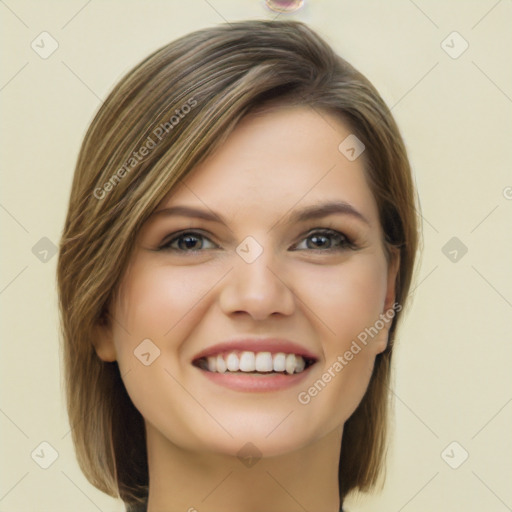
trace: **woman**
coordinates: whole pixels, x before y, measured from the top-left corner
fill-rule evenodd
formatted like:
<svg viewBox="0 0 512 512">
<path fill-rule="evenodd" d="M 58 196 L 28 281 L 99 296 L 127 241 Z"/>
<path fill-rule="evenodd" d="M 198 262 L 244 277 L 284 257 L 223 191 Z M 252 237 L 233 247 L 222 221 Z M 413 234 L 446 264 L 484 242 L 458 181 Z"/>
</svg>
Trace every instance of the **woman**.
<svg viewBox="0 0 512 512">
<path fill-rule="evenodd" d="M 316 33 L 301 22 L 244 21 L 201 30 L 180 38 L 149 56 L 119 82 L 97 113 L 85 137 L 78 160 L 59 254 L 58 273 L 68 411 L 78 462 L 91 483 L 109 495 L 121 497 L 130 511 L 338 511 L 350 490 L 370 490 L 379 480 L 385 451 L 390 363 L 396 329 L 410 285 L 417 245 L 417 223 L 411 171 L 399 131 L 386 105 L 368 80 L 334 52 Z"/>
</svg>

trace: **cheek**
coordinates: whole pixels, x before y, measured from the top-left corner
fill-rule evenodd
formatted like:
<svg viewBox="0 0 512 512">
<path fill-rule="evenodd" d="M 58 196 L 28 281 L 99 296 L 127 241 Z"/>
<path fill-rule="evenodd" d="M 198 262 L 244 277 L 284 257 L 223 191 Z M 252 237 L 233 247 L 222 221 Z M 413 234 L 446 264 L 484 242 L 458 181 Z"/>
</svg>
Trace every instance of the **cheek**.
<svg viewBox="0 0 512 512">
<path fill-rule="evenodd" d="M 181 416 L 175 412 L 190 407 L 190 396 L 180 385 L 187 370 L 180 356 L 190 333 L 198 324 L 205 313 L 204 309 L 207 304 L 207 294 L 223 274 L 222 270 L 199 265 L 194 267 L 154 265 L 136 260 L 120 286 L 119 299 L 115 308 L 116 320 L 114 330 L 114 339 L 119 367 L 127 392 L 135 406 L 144 417 L 159 425 L 167 425 L 172 416 L 173 435 L 183 443 L 188 442 L 186 432 L 191 429 L 186 423 L 187 415 Z M 146 366 L 135 355 L 141 342 L 150 339 L 161 352 L 153 362 Z M 152 352 L 151 346 L 144 351 Z"/>
<path fill-rule="evenodd" d="M 141 341 L 148 338 L 161 348 L 165 345 L 173 344 L 173 339 L 177 339 L 176 344 L 186 335 L 185 331 L 196 319 L 197 315 L 202 314 L 201 301 L 218 281 L 222 272 L 215 268 L 206 268 L 200 265 L 192 267 L 169 266 L 149 264 L 141 259 L 135 262 L 126 276 L 120 289 L 119 298 L 115 312 L 117 323 L 114 340 L 120 364 L 127 363 L 134 350 Z"/>
<path fill-rule="evenodd" d="M 321 267 L 300 279 L 304 287 L 308 287 L 309 292 L 305 293 L 307 304 L 318 316 L 327 330 L 327 337 L 333 341 L 326 344 L 324 348 L 330 352 L 332 348 L 343 351 L 360 332 L 374 324 L 383 310 L 387 288 L 387 267 L 384 255 L 378 254 L 357 254 L 344 264 L 328 267 Z"/>
<path fill-rule="evenodd" d="M 318 411 L 330 411 L 327 421 L 332 429 L 347 420 L 359 404 L 365 393 L 373 370 L 375 357 L 380 351 L 383 338 L 387 339 L 387 331 L 381 330 L 374 338 L 369 337 L 366 330 L 374 326 L 383 310 L 387 288 L 387 266 L 384 255 L 370 254 L 365 255 L 361 254 L 335 269 L 324 267 L 309 277 L 303 284 L 312 283 L 310 297 L 312 308 L 321 322 L 316 321 L 316 325 L 322 325 L 323 337 L 322 347 L 324 358 L 323 364 L 312 387 L 301 397 L 313 401 Z"/>
</svg>

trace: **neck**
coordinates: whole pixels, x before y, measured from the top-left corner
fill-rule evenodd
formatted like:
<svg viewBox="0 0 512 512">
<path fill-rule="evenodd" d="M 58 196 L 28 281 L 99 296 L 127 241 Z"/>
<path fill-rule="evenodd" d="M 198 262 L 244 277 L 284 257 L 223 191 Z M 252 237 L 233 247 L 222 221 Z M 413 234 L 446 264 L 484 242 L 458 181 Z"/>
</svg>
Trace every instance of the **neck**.
<svg viewBox="0 0 512 512">
<path fill-rule="evenodd" d="M 341 431 L 337 429 L 314 443 L 283 455 L 265 458 L 241 461 L 237 456 L 213 453 L 201 453 L 176 446 L 146 422 L 149 477 L 149 487 L 148 512 L 208 512 L 221 510 L 227 512 L 301 512 L 305 510 L 317 512 L 338 512 L 340 507 L 338 484 L 338 469 L 341 444 Z"/>
</svg>

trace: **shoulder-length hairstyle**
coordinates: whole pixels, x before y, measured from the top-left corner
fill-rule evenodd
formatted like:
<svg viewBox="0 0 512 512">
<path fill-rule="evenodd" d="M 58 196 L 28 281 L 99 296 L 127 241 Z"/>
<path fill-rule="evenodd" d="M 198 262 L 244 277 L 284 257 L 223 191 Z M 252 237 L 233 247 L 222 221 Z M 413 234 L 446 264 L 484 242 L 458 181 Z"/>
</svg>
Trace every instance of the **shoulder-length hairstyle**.
<svg viewBox="0 0 512 512">
<path fill-rule="evenodd" d="M 415 192 L 403 140 L 388 107 L 370 82 L 341 57 L 314 31 L 300 21 L 256 21 L 225 24 L 193 32 L 176 40 L 151 54 L 121 79 L 99 109 L 86 133 L 78 158 L 60 248 L 57 273 L 67 407 L 77 459 L 84 474 L 93 485 L 109 495 L 121 498 L 127 505 L 145 502 L 148 492 L 148 470 L 143 417 L 133 405 L 122 382 L 117 363 L 100 361 L 93 346 L 95 325 L 111 321 L 107 308 L 125 271 L 139 229 L 165 196 L 197 165 L 218 147 L 246 114 L 270 104 L 300 105 L 337 115 L 365 145 L 365 174 L 377 204 L 387 250 L 396 247 L 401 255 L 396 285 L 396 302 L 403 306 L 410 286 L 418 240 Z M 339 486 L 341 501 L 352 490 L 369 490 L 377 483 L 385 456 L 390 367 L 394 336 L 401 313 L 397 310 L 390 329 L 387 349 L 377 356 L 367 393 L 345 425 L 340 459 Z"/>
</svg>

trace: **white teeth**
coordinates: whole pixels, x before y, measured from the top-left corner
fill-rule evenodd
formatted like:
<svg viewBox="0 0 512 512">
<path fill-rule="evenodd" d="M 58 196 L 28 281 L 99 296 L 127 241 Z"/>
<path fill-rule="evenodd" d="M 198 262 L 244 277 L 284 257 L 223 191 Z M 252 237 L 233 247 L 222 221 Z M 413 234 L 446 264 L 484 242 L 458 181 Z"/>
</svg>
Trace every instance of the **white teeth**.
<svg viewBox="0 0 512 512">
<path fill-rule="evenodd" d="M 217 357 L 208 357 L 207 359 L 208 369 L 209 371 L 214 372 L 216 371 L 217 365 L 216 366 Z"/>
<path fill-rule="evenodd" d="M 305 362 L 303 358 L 297 355 L 296 360 L 295 373 L 299 373 L 303 371 L 305 368 Z"/>
<path fill-rule="evenodd" d="M 271 372 L 273 369 L 273 365 L 272 354 L 269 352 L 261 352 L 256 354 L 255 361 L 255 367 L 256 371 L 261 372 Z"/>
<path fill-rule="evenodd" d="M 288 354 L 286 357 L 286 364 L 285 369 L 288 374 L 293 374 L 294 371 L 296 366 L 296 356 L 293 354 Z"/>
<path fill-rule="evenodd" d="M 226 361 L 227 369 L 232 372 L 238 371 L 240 366 L 239 359 L 236 354 L 230 353 L 227 357 Z"/>
<path fill-rule="evenodd" d="M 284 372 L 286 367 L 286 354 L 284 353 L 278 353 L 274 355 L 273 360 L 273 367 L 274 371 L 279 372 Z"/>
<path fill-rule="evenodd" d="M 225 373 L 227 369 L 227 366 L 225 362 L 223 357 L 220 355 L 218 355 L 216 361 L 216 367 L 217 365 L 216 371 L 220 373 Z"/>
<path fill-rule="evenodd" d="M 240 371 L 247 372 L 254 372 L 255 370 L 255 354 L 252 352 L 246 352 L 242 352 L 242 353 L 240 357 L 240 363 L 239 367 Z"/>
<path fill-rule="evenodd" d="M 306 365 L 304 358 L 298 355 L 282 353 L 260 352 L 256 353 L 248 351 L 239 352 L 235 351 L 223 355 L 211 356 L 207 357 L 205 365 L 210 372 L 225 373 L 226 371 L 231 372 L 258 372 L 262 373 L 277 372 L 290 374 L 303 372 Z"/>
</svg>

